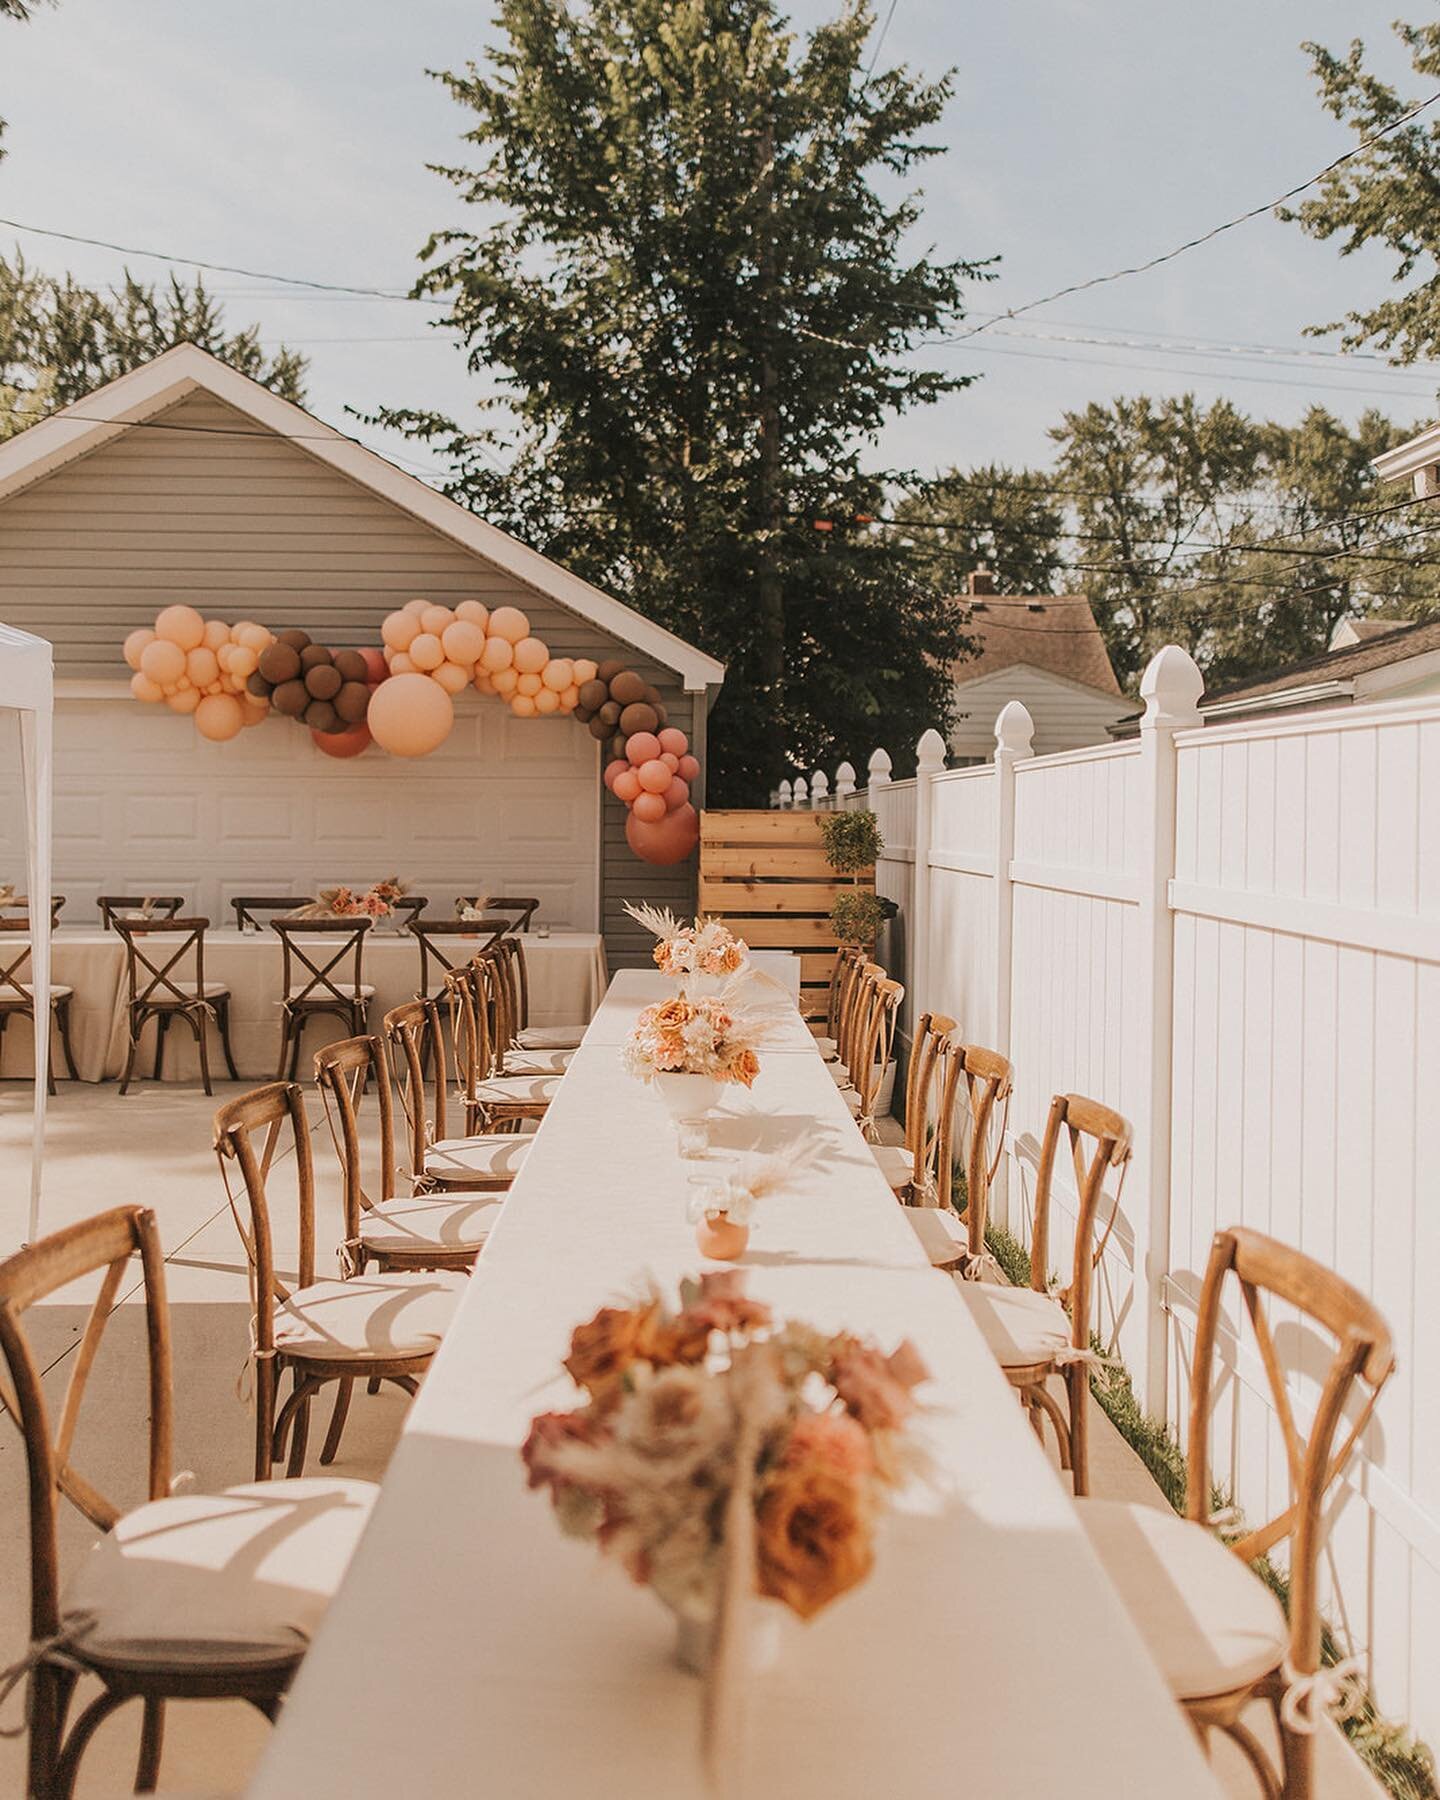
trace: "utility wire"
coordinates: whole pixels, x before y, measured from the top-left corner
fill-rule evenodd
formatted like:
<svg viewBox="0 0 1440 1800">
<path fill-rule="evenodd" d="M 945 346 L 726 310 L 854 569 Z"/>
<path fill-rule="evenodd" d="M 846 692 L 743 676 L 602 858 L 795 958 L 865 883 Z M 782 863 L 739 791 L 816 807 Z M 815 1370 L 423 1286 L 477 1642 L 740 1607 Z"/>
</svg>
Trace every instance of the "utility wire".
<svg viewBox="0 0 1440 1800">
<path fill-rule="evenodd" d="M 896 12 L 899 0 L 891 0 L 885 19 L 878 36 L 864 77 L 864 83 L 867 84 L 873 75 L 877 63 L 887 34 Z"/>
</svg>

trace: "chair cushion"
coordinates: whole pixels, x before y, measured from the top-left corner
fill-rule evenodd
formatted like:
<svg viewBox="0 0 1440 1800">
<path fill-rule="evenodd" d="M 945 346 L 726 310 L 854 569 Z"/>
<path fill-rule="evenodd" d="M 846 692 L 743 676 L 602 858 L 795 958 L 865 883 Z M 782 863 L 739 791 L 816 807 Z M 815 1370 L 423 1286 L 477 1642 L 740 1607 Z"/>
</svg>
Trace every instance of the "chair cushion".
<svg viewBox="0 0 1440 1800">
<path fill-rule="evenodd" d="M 504 1070 L 506 1074 L 531 1075 L 563 1074 L 573 1058 L 574 1052 L 566 1050 L 536 1050 L 522 1049 L 506 1051 L 504 1059 Z"/>
<path fill-rule="evenodd" d="M 295 1292 L 275 1310 L 275 1343 L 281 1349 L 315 1358 L 350 1359 L 424 1355 L 437 1348 L 467 1280 L 458 1271 L 377 1274 L 319 1282 Z"/>
<path fill-rule="evenodd" d="M 818 1035 L 815 1040 L 823 1060 L 829 1063 L 838 1061 L 839 1051 L 837 1040 L 830 1036 Z"/>
<path fill-rule="evenodd" d="M 52 1001 L 71 994 L 74 990 L 70 986 L 51 982 L 50 993 Z M 13 1004 L 19 1001 L 12 985 L 0 989 L 0 1001 L 8 1000 Z M 34 990 L 33 984 L 25 981 L 15 984 L 27 995 L 33 998 Z"/>
<path fill-rule="evenodd" d="M 1070 1321 L 1057 1300 L 1028 1288 L 1000 1287 L 956 1279 L 956 1287 L 1001 1367 L 1023 1367 L 1047 1360 L 1070 1342 Z"/>
<path fill-rule="evenodd" d="M 1206 1527 L 1182 1519 L 1166 1508 L 1084 1498 L 1076 1502 L 1082 1526 L 1177 1701 L 1224 1694 L 1258 1680 L 1279 1666 L 1289 1644 L 1286 1621 L 1277 1599 L 1256 1575 Z"/>
<path fill-rule="evenodd" d="M 65 1590 L 61 1613 L 81 1654 L 99 1664 L 130 1668 L 218 1665 L 226 1669 L 275 1663 L 302 1654 L 338 1586 L 379 1490 L 370 1482 L 319 1477 L 246 1483 L 215 1494 L 184 1494 L 146 1504 L 121 1518 L 80 1563 Z"/>
<path fill-rule="evenodd" d="M 452 1187 L 492 1187 L 509 1183 L 518 1174 L 533 1139 L 527 1136 L 492 1134 L 466 1138 L 451 1138 L 438 1141 L 426 1149 L 424 1169 L 426 1176 Z"/>
<path fill-rule="evenodd" d="M 447 1251 L 480 1250 L 499 1216 L 502 1202 L 496 1199 L 439 1198 L 421 1195 L 390 1199 L 361 1214 L 359 1238 L 368 1249 L 381 1254 L 420 1253 L 437 1249 Z"/>
<path fill-rule="evenodd" d="M 526 1027 L 517 1034 L 519 1046 L 523 1049 L 578 1049 L 588 1027 L 582 1024 L 545 1027 Z"/>
<path fill-rule="evenodd" d="M 891 1145 L 872 1146 L 872 1152 L 879 1171 L 893 1190 L 897 1192 L 911 1184 L 914 1173 L 914 1159 L 910 1151 L 903 1146 Z"/>
<path fill-rule="evenodd" d="M 904 1209 L 905 1215 L 933 1266 L 941 1268 L 952 1267 L 968 1250 L 968 1234 L 963 1223 L 951 1208 L 936 1206 L 911 1206 Z"/>
<path fill-rule="evenodd" d="M 496 1077 L 479 1082 L 470 1098 L 482 1106 L 502 1104 L 535 1104 L 548 1105 L 555 1097 L 562 1077 L 558 1075 L 517 1075 Z"/>
<path fill-rule="evenodd" d="M 826 1061 L 824 1066 L 837 1087 L 843 1091 L 852 1085 L 851 1078 L 843 1064 L 837 1061 Z"/>
<path fill-rule="evenodd" d="M 303 996 L 303 1004 L 338 1004 L 336 997 L 319 985 L 307 993 L 307 985 L 304 981 L 290 984 L 286 997 L 292 1004 Z M 364 999 L 372 998 L 376 991 L 373 985 L 361 983 L 357 989 L 353 984 L 337 981 L 340 1000 L 349 1000 L 358 997 Z"/>
</svg>

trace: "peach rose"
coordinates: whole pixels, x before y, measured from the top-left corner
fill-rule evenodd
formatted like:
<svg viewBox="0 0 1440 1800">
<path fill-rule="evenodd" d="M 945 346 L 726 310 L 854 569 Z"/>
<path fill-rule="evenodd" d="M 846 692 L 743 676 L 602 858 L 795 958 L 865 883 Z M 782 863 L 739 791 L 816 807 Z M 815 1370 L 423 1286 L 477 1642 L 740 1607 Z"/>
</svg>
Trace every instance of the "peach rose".
<svg viewBox="0 0 1440 1800">
<path fill-rule="evenodd" d="M 912 1345 L 906 1339 L 889 1358 L 873 1347 L 848 1336 L 840 1340 L 832 1362 L 829 1379 L 849 1412 L 868 1430 L 893 1430 L 903 1425 L 915 1406 L 910 1390 L 928 1377 L 928 1370 Z"/>
<path fill-rule="evenodd" d="M 846 1414 L 830 1413 L 822 1414 L 803 1413 L 795 1422 L 780 1459 L 786 1467 L 802 1467 L 810 1463 L 849 1477 L 861 1477 L 873 1471 L 874 1460 L 868 1435 L 859 1422 Z"/>
<path fill-rule="evenodd" d="M 638 1308 L 602 1308 L 591 1321 L 576 1328 L 572 1335 L 570 1352 L 563 1365 L 578 1384 L 594 1392 L 608 1384 L 634 1362 L 645 1355 L 644 1346 L 651 1336 L 660 1310 L 657 1300 Z"/>
<path fill-rule="evenodd" d="M 760 1066 L 758 1057 L 752 1049 L 746 1048 L 734 1054 L 728 1067 L 731 1078 L 748 1089 L 753 1083 L 759 1072 Z"/>
<path fill-rule="evenodd" d="M 568 1442 L 593 1443 L 597 1436 L 596 1423 L 583 1411 L 545 1413 L 535 1417 L 520 1454 L 528 1472 L 527 1486 L 533 1489 L 547 1484 L 556 1490 L 563 1479 L 550 1467 L 551 1452 Z"/>
<path fill-rule="evenodd" d="M 775 1474 L 757 1509 L 757 1578 L 760 1592 L 782 1601 L 806 1620 L 869 1575 L 874 1559 L 869 1513 L 864 1492 L 853 1478 L 811 1464 L 800 1468 L 781 1467 Z"/>
<path fill-rule="evenodd" d="M 769 1306 L 744 1294 L 745 1271 L 736 1269 L 702 1272 L 699 1278 L 699 1298 L 679 1316 L 697 1329 L 729 1331 L 749 1330 L 769 1325 L 772 1315 Z"/>
</svg>

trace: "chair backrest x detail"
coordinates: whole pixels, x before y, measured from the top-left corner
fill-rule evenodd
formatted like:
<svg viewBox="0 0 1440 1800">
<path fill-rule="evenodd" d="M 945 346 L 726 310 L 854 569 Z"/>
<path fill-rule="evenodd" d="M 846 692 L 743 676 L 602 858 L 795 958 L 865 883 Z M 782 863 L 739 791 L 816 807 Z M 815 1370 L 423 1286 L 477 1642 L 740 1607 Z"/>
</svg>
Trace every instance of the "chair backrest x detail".
<svg viewBox="0 0 1440 1800">
<path fill-rule="evenodd" d="M 271 919 L 270 926 L 280 939 L 283 951 L 283 990 L 288 1005 L 345 1006 L 361 997 L 363 946 L 374 920 L 366 916 L 297 920 Z"/>
</svg>

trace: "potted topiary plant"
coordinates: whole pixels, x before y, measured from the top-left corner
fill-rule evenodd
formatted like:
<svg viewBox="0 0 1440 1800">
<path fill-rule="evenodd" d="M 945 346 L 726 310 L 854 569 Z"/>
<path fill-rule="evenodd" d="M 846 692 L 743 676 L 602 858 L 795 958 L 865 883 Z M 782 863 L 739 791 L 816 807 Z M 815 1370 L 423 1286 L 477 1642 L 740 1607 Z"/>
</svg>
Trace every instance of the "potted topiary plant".
<svg viewBox="0 0 1440 1800">
<path fill-rule="evenodd" d="M 872 811 L 843 811 L 820 815 L 820 830 L 827 860 L 838 875 L 849 875 L 852 886 L 836 895 L 830 914 L 833 928 L 842 943 L 866 946 L 873 944 L 881 924 L 896 915 L 895 903 L 859 886 L 860 871 L 872 869 L 885 848 L 876 817 Z"/>
</svg>

